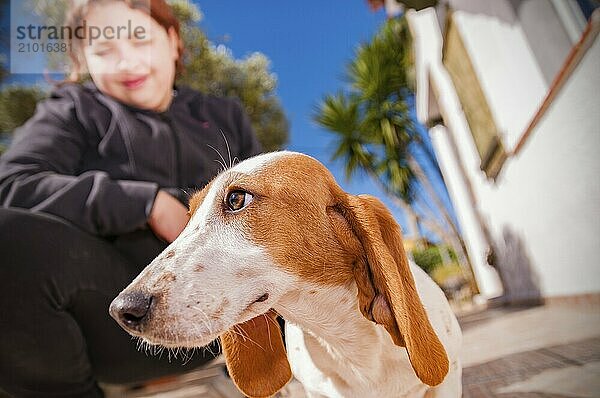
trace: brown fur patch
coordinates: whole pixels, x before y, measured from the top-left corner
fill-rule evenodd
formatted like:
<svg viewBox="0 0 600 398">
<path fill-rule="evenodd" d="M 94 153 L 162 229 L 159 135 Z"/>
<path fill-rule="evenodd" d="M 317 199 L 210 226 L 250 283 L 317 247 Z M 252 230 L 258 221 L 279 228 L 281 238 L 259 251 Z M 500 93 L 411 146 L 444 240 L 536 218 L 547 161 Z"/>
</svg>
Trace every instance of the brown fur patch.
<svg viewBox="0 0 600 398">
<path fill-rule="evenodd" d="M 255 195 L 255 200 L 246 210 L 240 223 L 247 236 L 261 247 L 265 248 L 278 265 L 308 281 L 329 285 L 345 284 L 351 280 L 353 264 L 357 253 L 347 249 L 358 245 L 347 242 L 340 242 L 335 231 L 337 227 L 330 219 L 329 209 L 337 204 L 339 195 L 345 195 L 328 170 L 321 164 L 312 158 L 301 155 L 290 155 L 278 159 L 264 167 L 256 174 L 238 179 L 235 183 Z M 356 240 L 350 233 L 345 238 Z"/>
<path fill-rule="evenodd" d="M 276 319 L 276 313 L 271 310 L 266 314 L 252 319 L 242 324 L 234 326 L 233 330 L 225 333 L 221 336 L 222 345 L 229 373 L 237 387 L 247 396 L 254 397 L 269 397 L 273 395 L 279 390 L 291 379 L 292 375 L 280 331 Z"/>
<path fill-rule="evenodd" d="M 189 203 L 189 209 L 188 213 L 190 216 L 194 214 L 200 206 L 204 200 L 214 181 L 214 179 L 213 179 L 200 191 L 196 193 L 190 198 Z"/>
<path fill-rule="evenodd" d="M 364 248 L 366 259 L 358 268 L 365 269 L 355 273 L 359 294 L 359 306 L 364 316 L 384 326 L 397 345 L 406 347 L 412 367 L 419 378 L 428 385 L 435 386 L 442 382 L 448 371 L 449 364 L 446 352 L 434 331 L 420 300 L 402 243 L 402 235 L 399 227 L 386 207 L 376 198 L 366 195 L 361 195 L 356 197 L 349 197 L 346 212 L 346 216 Z"/>
</svg>

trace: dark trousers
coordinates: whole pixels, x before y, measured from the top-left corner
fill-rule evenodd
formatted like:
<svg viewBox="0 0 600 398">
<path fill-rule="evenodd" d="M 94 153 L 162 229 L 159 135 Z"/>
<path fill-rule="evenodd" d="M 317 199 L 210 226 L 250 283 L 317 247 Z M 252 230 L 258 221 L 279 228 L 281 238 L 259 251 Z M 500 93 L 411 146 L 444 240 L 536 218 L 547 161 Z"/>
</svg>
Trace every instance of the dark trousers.
<svg viewBox="0 0 600 398">
<path fill-rule="evenodd" d="M 213 357 L 208 350 L 196 350 L 191 361 L 184 365 L 182 359 L 168 359 L 165 353 L 159 358 L 138 350 L 136 340 L 122 330 L 108 314 L 108 307 L 113 298 L 166 246 L 149 231 L 141 231 L 120 237 L 110 242 L 90 235 L 57 218 L 23 210 L 0 208 L 0 388 L 17 397 L 102 397 L 97 381 L 112 383 L 130 383 L 187 371 L 209 361 Z M 218 352 L 214 345 L 211 351 Z"/>
</svg>

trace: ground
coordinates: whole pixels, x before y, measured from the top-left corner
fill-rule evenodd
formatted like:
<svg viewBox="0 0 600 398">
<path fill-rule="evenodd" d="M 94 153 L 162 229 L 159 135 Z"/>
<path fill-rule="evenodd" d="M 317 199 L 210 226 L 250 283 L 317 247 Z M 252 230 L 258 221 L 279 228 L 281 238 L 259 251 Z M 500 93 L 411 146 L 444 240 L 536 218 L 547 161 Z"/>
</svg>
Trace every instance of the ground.
<svg viewBox="0 0 600 398">
<path fill-rule="evenodd" d="M 600 398 L 600 305 L 596 302 L 560 302 L 537 307 L 488 309 L 460 317 L 464 337 L 463 346 L 463 372 L 464 398 L 574 398 Z M 175 380 L 143 387 L 135 390 L 112 387 L 108 388 L 108 398 L 144 398 L 217 398 L 242 397 L 224 373 L 222 360 L 207 368 L 194 372 Z M 279 397 L 299 398 L 304 396 L 302 388 L 298 383 L 290 383 Z"/>
</svg>

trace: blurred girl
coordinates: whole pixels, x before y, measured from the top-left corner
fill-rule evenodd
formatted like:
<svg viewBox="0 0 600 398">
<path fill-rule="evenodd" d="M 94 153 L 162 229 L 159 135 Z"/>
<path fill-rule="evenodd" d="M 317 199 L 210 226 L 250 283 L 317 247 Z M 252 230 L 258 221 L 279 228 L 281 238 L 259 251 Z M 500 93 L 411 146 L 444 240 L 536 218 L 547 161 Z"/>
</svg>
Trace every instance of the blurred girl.
<svg viewBox="0 0 600 398">
<path fill-rule="evenodd" d="M 0 159 L 0 297 L 0 388 L 18 397 L 102 397 L 97 382 L 130 383 L 184 371 L 209 361 L 218 349 L 198 350 L 187 365 L 137 351 L 136 342 L 108 316 L 109 303 L 183 228 L 188 220 L 186 202 L 189 192 L 201 188 L 220 170 L 216 151 L 242 160 L 261 151 L 240 102 L 207 96 L 185 87 L 173 86 L 183 51 L 178 22 L 164 0 L 81 0 L 71 11 L 70 25 L 105 28 L 123 26 L 144 27 L 145 33 L 118 38 L 102 37 L 92 40 L 73 40 L 73 79 L 84 66 L 94 81 L 86 84 L 66 83 L 54 91 L 49 99 L 39 104 L 34 116 L 16 132 L 12 146 Z"/>
</svg>

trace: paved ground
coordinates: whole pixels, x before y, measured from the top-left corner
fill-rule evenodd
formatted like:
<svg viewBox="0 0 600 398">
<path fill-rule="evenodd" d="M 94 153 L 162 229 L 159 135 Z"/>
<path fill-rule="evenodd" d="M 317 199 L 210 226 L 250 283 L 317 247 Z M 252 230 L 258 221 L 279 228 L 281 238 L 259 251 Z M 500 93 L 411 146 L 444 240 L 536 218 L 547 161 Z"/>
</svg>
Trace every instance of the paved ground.
<svg viewBox="0 0 600 398">
<path fill-rule="evenodd" d="M 556 304 L 524 309 L 494 309 L 462 318 L 464 371 L 463 378 L 464 398 L 494 397 L 505 398 L 535 398 L 600 397 L 600 308 L 598 304 L 581 303 L 577 304 Z"/>
<path fill-rule="evenodd" d="M 561 345 L 513 354 L 478 365 L 468 367 L 464 369 L 463 378 L 464 398 L 486 397 L 500 397 L 504 398 L 521 397 L 539 398 L 596 397 L 600 396 L 600 338 L 593 338 L 574 343 Z"/>
<path fill-rule="evenodd" d="M 460 318 L 463 334 L 463 398 L 600 398 L 600 304 L 597 300 L 574 304 L 554 304 L 529 308 L 493 309 L 474 313 Z M 224 373 L 222 360 L 214 363 L 208 368 L 196 371 L 176 379 L 165 380 L 135 389 L 110 386 L 106 386 L 107 398 L 243 398 Z M 304 398 L 302 387 L 296 382 L 291 382 L 278 396 L 282 398 Z"/>
<path fill-rule="evenodd" d="M 464 338 L 463 347 L 463 369 L 464 398 L 574 398 L 600 398 L 600 305 L 596 303 L 567 304 L 563 303 L 528 308 L 492 309 L 461 317 Z M 213 367 L 191 374 L 179 380 L 135 390 L 111 389 L 108 398 L 124 397 L 129 398 L 149 397 L 154 398 L 235 398 L 242 397 L 222 371 L 221 365 L 216 363 Z M 278 396 L 294 398 L 304 397 L 302 387 L 295 382 Z"/>
</svg>

